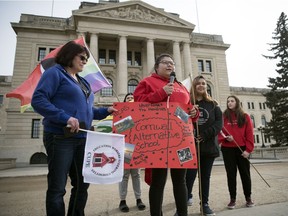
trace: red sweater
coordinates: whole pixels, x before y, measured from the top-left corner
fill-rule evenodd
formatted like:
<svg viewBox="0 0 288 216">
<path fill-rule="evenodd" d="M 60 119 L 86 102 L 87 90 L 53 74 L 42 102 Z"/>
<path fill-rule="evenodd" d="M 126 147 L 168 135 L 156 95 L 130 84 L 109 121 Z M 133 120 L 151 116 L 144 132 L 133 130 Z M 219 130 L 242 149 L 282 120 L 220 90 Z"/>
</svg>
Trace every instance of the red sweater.
<svg viewBox="0 0 288 216">
<path fill-rule="evenodd" d="M 165 92 L 163 88 L 169 81 L 170 80 L 163 77 L 162 77 L 155 73 L 152 74 L 152 75 L 143 79 L 138 85 L 133 94 L 135 102 L 147 102 L 151 103 L 166 102 L 168 97 L 166 92 Z M 177 82 L 174 82 L 174 90 L 171 96 L 170 97 L 170 102 L 177 102 L 185 104 L 189 104 L 190 102 L 190 97 L 189 93 L 185 87 Z"/>
<path fill-rule="evenodd" d="M 228 120 L 228 119 L 224 117 L 224 125 L 222 131 L 225 135 L 225 136 L 230 135 L 232 135 L 234 139 L 240 147 L 241 146 L 246 146 L 246 150 L 249 154 L 253 151 L 254 147 L 254 143 L 253 126 L 252 121 L 248 114 L 245 114 L 246 122 L 240 129 L 239 126 L 238 128 L 236 115 L 233 112 L 232 119 L 232 125 Z M 237 146 L 234 141 L 230 142 L 226 140 L 223 134 L 219 133 L 218 138 L 220 144 L 224 147 L 232 147 L 237 148 Z"/>
</svg>

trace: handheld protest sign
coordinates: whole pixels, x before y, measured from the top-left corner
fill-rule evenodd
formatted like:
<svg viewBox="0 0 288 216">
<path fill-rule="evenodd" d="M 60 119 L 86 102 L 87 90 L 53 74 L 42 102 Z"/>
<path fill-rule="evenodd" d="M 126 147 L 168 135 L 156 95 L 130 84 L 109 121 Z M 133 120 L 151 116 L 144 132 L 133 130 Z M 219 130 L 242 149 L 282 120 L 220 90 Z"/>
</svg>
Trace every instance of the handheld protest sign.
<svg viewBox="0 0 288 216">
<path fill-rule="evenodd" d="M 166 107 L 166 103 L 155 103 L 155 104 L 135 102 L 131 103 L 127 103 L 114 103 L 113 105 L 118 111 L 113 113 L 113 132 L 125 135 L 125 154 L 124 158 L 125 162 L 125 168 L 197 168 L 197 160 L 193 132 L 193 127 L 190 116 L 187 114 L 192 106 L 179 103 L 170 103 L 169 109 Z"/>
</svg>

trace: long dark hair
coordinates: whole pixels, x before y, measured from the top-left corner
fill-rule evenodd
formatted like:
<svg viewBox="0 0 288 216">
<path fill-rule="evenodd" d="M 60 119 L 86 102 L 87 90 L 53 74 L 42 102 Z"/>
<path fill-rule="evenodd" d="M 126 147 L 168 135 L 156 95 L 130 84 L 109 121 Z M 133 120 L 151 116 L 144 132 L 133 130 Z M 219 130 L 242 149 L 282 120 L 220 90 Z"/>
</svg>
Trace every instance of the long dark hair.
<svg viewBox="0 0 288 216">
<path fill-rule="evenodd" d="M 227 99 L 226 105 L 227 107 L 223 114 L 224 118 L 227 118 L 229 122 L 233 125 L 232 122 L 232 113 L 234 112 L 236 116 L 237 120 L 237 123 L 238 127 L 243 127 L 246 122 L 245 113 L 241 106 L 241 104 L 239 98 L 234 95 L 230 95 L 232 96 L 228 96 Z M 228 108 L 228 99 L 230 98 L 234 98 L 236 102 L 235 110 L 233 112 L 232 110 Z"/>
<path fill-rule="evenodd" d="M 75 41 L 69 41 L 60 49 L 55 58 L 55 62 L 63 66 L 64 67 L 71 67 L 73 66 L 72 63 L 75 56 L 81 53 L 85 52 L 87 56 L 88 59 L 90 56 L 89 52 L 86 47 L 83 46 L 74 42 Z"/>
</svg>

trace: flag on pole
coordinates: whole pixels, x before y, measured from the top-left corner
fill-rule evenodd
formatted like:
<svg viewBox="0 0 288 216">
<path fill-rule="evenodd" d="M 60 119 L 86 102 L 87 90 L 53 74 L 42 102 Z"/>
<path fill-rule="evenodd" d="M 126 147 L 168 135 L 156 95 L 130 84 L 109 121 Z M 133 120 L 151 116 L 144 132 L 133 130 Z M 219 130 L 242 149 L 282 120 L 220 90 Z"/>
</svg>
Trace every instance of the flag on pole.
<svg viewBox="0 0 288 216">
<path fill-rule="evenodd" d="M 105 133 L 87 131 L 87 137 L 83 165 L 82 173 L 84 178 L 84 182 L 88 183 L 97 184 L 112 184 L 116 183 L 121 182 L 123 177 L 124 163 L 125 136 L 121 134 Z"/>
<path fill-rule="evenodd" d="M 84 68 L 84 70 L 80 73 L 78 74 L 87 80 L 91 86 L 92 91 L 95 93 L 102 89 L 103 88 L 108 87 L 112 87 L 112 86 L 101 71 L 92 55 L 90 51 L 89 50 L 90 55 L 90 57 Z M 86 49 L 90 50 L 88 48 Z"/>
<path fill-rule="evenodd" d="M 6 97 L 18 98 L 21 102 L 21 114 L 27 110 L 32 109 L 31 105 L 31 101 L 33 93 L 39 81 L 42 74 L 49 68 L 55 65 L 55 58 L 57 54 L 63 45 L 61 45 L 49 53 L 35 68 L 30 74 L 28 78 L 18 87 L 12 91 L 6 94 Z M 101 89 L 105 87 L 112 87 L 108 80 L 105 77 L 99 68 L 96 62 L 88 48 L 83 37 L 80 38 L 76 39 L 75 38 L 74 42 L 86 47 L 90 53 L 90 57 L 82 72 L 78 74 L 85 78 L 90 84 L 93 92 L 95 93 Z"/>
<path fill-rule="evenodd" d="M 190 75 L 189 77 L 182 81 L 181 83 L 185 86 L 189 93 L 191 90 L 192 84 Z"/>
</svg>

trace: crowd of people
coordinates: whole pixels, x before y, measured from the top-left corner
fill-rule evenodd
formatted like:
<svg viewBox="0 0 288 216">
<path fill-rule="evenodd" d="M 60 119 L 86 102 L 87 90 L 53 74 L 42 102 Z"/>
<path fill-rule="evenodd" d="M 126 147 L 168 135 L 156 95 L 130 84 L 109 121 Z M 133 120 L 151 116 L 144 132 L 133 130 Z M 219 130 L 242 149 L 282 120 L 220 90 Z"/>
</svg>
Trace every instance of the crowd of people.
<svg viewBox="0 0 288 216">
<path fill-rule="evenodd" d="M 162 54 L 155 59 L 154 72 L 149 76 L 140 81 L 133 94 L 129 93 L 125 97 L 124 102 L 143 102 L 156 103 L 169 101 L 193 105 L 189 113 L 193 123 L 195 144 L 198 160 L 198 169 L 171 168 L 170 172 L 173 186 L 173 194 L 175 199 L 176 211 L 175 216 L 188 216 L 188 206 L 192 205 L 193 199 L 192 192 L 194 183 L 198 174 L 199 186 L 200 209 L 203 215 L 216 215 L 209 205 L 209 196 L 211 173 L 214 161 L 219 155 L 221 149 L 223 156 L 227 178 L 228 189 L 230 196 L 227 208 L 232 209 L 236 206 L 236 182 L 237 170 L 239 170 L 247 207 L 252 207 L 254 203 L 251 197 L 251 184 L 249 156 L 254 147 L 252 122 L 248 114 L 243 111 L 239 99 L 235 96 L 228 96 L 227 101 L 227 107 L 223 114 L 216 100 L 212 99 L 207 90 L 207 82 L 203 76 L 198 76 L 194 78 L 190 92 L 176 79 L 170 80 L 170 74 L 175 71 L 175 64 L 172 56 L 168 54 Z M 86 137 L 86 133 L 79 131 L 81 127 L 89 130 L 93 119 L 103 119 L 117 110 L 112 107 L 94 108 L 94 95 L 88 82 L 77 73 L 82 71 L 89 57 L 89 51 L 83 46 L 70 41 L 61 48 L 56 57 L 56 64 L 43 73 L 33 95 L 31 104 L 35 111 L 43 116 L 44 133 L 43 140 L 48 158 L 48 173 L 47 177 L 48 187 L 46 195 L 46 210 L 47 216 L 65 216 L 65 208 L 64 198 L 68 176 L 70 177 L 72 186 L 67 215 L 72 216 L 84 216 L 89 184 L 83 181 L 82 170 Z M 167 178 L 168 168 L 151 168 L 149 196 L 149 208 L 151 216 L 163 216 L 162 205 L 164 197 L 164 190 Z M 131 174 L 136 203 L 139 210 L 144 210 L 146 206 L 141 199 L 141 178 L 139 169 L 125 169 L 123 179 L 119 184 L 120 211 L 128 212 L 129 208 L 126 202 L 129 175 Z M 69 124 L 70 136 L 66 136 L 63 128 Z"/>
</svg>

